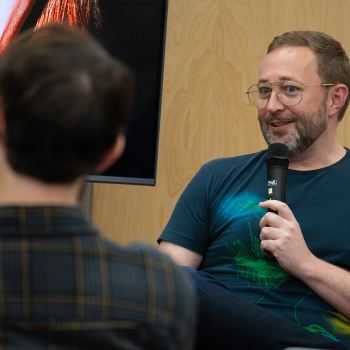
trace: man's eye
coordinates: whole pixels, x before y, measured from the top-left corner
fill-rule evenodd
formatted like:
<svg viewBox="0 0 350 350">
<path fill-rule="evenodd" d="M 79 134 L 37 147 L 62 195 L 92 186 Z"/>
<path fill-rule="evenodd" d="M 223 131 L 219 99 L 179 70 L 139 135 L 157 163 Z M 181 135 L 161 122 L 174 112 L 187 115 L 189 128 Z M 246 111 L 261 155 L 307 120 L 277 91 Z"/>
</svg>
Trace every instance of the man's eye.
<svg viewBox="0 0 350 350">
<path fill-rule="evenodd" d="M 292 86 L 285 86 L 284 89 L 285 92 L 291 94 L 299 93 L 299 89 L 300 90 L 298 87 Z"/>
<path fill-rule="evenodd" d="M 270 91 L 270 89 L 266 87 L 261 88 L 260 89 L 259 88 L 260 94 L 264 95 L 268 95 Z"/>
</svg>

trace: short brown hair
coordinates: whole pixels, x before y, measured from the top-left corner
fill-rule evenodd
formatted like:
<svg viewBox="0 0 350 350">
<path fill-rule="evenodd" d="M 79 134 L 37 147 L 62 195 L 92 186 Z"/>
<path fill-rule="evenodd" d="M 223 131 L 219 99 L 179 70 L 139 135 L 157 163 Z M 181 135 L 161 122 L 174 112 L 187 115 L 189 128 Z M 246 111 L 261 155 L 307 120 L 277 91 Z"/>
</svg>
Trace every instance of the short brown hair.
<svg viewBox="0 0 350 350">
<path fill-rule="evenodd" d="M 293 32 L 288 32 L 274 38 L 268 48 L 267 53 L 269 53 L 275 49 L 284 46 L 299 46 L 308 47 L 315 53 L 317 61 L 317 72 L 323 83 L 344 84 L 350 92 L 350 65 L 348 56 L 340 43 L 330 36 L 322 32 L 310 31 L 291 31 Z M 338 120 L 341 121 L 349 104 L 350 95 L 348 94 L 346 101 L 338 116 Z"/>
<path fill-rule="evenodd" d="M 102 160 L 104 155 L 114 143 L 118 134 L 123 132 L 130 110 L 134 81 L 131 72 L 121 62 L 114 58 L 96 41 L 89 34 L 61 25 L 48 25 L 36 31 L 29 30 L 20 35 L 0 58 L 0 94 L 6 122 L 4 139 L 6 155 L 10 165 L 17 172 L 47 183 L 68 183 L 92 171 Z"/>
</svg>

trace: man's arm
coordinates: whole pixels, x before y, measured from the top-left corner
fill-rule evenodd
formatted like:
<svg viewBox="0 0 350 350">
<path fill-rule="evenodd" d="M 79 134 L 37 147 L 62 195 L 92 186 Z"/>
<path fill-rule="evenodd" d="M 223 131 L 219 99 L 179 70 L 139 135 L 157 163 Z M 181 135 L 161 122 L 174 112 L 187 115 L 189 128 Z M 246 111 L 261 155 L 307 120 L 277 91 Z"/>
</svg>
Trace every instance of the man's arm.
<svg viewBox="0 0 350 350">
<path fill-rule="evenodd" d="M 195 252 L 181 246 L 165 240 L 161 240 L 159 248 L 159 251 L 166 254 L 172 258 L 174 262 L 181 266 L 188 266 L 198 270 L 199 267 L 203 259 L 203 256 Z"/>
<path fill-rule="evenodd" d="M 260 207 L 267 208 L 277 211 L 279 215 L 268 213 L 260 220 L 261 233 L 260 237 L 261 241 L 261 248 L 264 252 L 271 251 L 283 269 L 290 274 L 300 279 L 311 289 L 324 300 L 344 316 L 350 319 L 350 272 L 344 270 L 334 265 L 328 263 L 319 259 L 312 254 L 308 248 L 303 237 L 300 227 L 289 207 L 284 203 L 272 200 L 260 203 Z"/>
<path fill-rule="evenodd" d="M 159 250 L 168 255 L 180 266 L 188 266 L 198 270 L 201 264 L 209 243 L 209 239 L 210 205 L 208 199 L 206 177 L 206 173 L 205 169 L 209 165 L 204 165 L 198 172 L 190 182 L 180 197 L 176 205 L 169 221 L 161 235 L 157 240 L 160 245 Z"/>
</svg>

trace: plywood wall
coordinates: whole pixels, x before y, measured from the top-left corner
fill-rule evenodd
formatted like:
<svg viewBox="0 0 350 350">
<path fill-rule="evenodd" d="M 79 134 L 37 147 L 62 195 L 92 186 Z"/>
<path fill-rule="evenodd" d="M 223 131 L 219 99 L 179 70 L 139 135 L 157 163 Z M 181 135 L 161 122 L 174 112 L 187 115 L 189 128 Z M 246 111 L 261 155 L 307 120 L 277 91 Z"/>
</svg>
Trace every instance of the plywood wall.
<svg viewBox="0 0 350 350">
<path fill-rule="evenodd" d="M 268 44 L 275 36 L 291 30 L 316 30 L 326 32 L 341 42 L 350 54 L 350 25 L 349 0 L 169 0 L 163 95 L 158 160 L 157 183 L 155 187 L 107 184 L 95 184 L 95 191 L 93 217 L 108 238 L 123 244 L 138 240 L 143 240 L 156 244 L 156 240 L 165 226 L 180 195 L 190 180 L 204 163 L 216 158 L 235 156 L 258 151 L 267 148 L 260 133 L 255 110 L 250 106 L 245 93 L 248 87 L 256 82 L 259 64 L 265 55 Z M 350 147 L 350 116 L 348 112 L 339 128 L 339 140 L 345 146 Z"/>
</svg>

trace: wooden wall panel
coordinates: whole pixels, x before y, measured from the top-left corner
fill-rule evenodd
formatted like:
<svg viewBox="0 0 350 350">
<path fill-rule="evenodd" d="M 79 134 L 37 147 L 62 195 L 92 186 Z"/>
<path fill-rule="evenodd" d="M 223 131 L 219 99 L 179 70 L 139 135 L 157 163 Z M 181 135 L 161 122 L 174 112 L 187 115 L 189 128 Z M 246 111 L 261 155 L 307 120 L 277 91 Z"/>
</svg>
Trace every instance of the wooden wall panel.
<svg viewBox="0 0 350 350">
<path fill-rule="evenodd" d="M 158 160 L 157 183 L 155 187 L 107 184 L 96 184 L 93 218 L 109 238 L 122 244 L 138 240 L 145 240 L 154 244 L 167 222 L 180 195 L 190 180 L 204 163 L 215 158 L 234 156 L 258 151 L 266 147 L 260 132 L 255 111 L 249 104 L 245 93 L 248 87 L 257 81 L 259 65 L 273 37 L 289 30 L 316 30 L 326 32 L 341 42 L 350 54 L 349 35 L 350 31 L 349 0 L 169 0 L 169 6 L 160 135 Z M 339 128 L 339 139 L 343 145 L 350 147 L 350 123 L 348 112 Z"/>
</svg>

